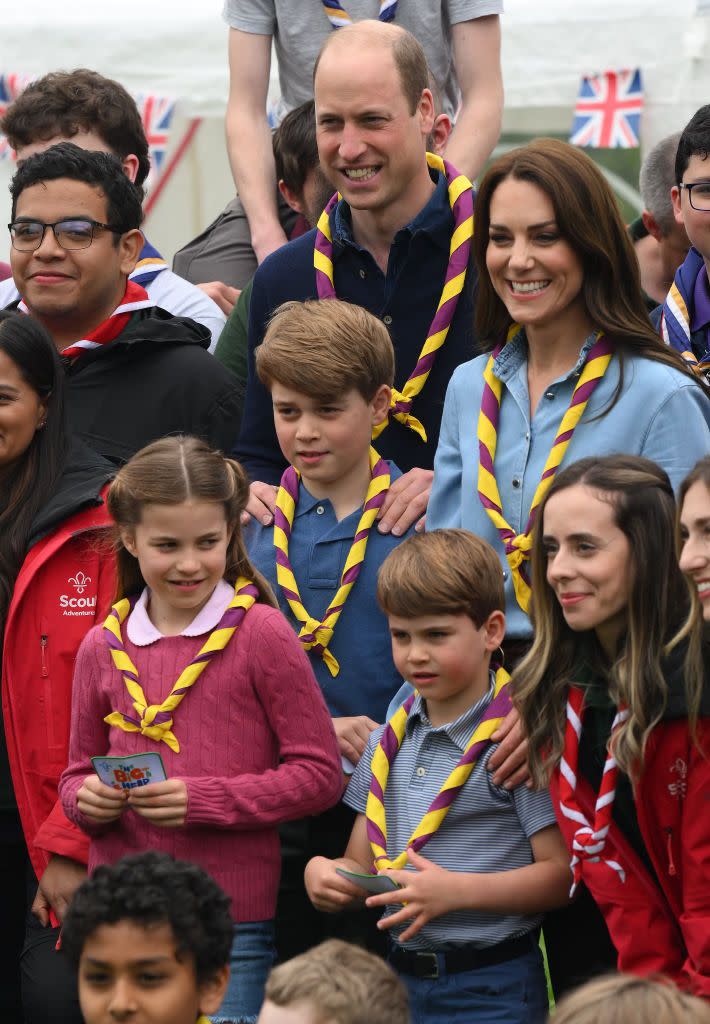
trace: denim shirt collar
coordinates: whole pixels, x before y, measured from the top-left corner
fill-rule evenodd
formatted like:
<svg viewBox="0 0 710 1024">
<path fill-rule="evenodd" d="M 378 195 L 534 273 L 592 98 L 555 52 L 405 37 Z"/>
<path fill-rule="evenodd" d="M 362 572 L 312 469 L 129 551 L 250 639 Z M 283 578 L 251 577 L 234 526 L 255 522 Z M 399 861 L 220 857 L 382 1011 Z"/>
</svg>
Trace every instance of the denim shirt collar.
<svg viewBox="0 0 710 1024">
<path fill-rule="evenodd" d="M 528 356 L 528 347 L 524 328 L 521 328 L 510 341 L 505 344 L 493 364 L 493 373 L 501 381 L 505 383 L 518 372 L 521 367 L 526 363 Z M 579 377 L 586 361 L 589 352 L 597 339 L 597 332 L 595 329 L 587 338 L 582 345 L 577 362 L 568 372 L 553 383 L 557 383 L 572 377 Z"/>
<path fill-rule="evenodd" d="M 421 232 L 426 233 L 434 243 L 446 249 L 450 247 L 453 224 L 453 216 L 449 202 L 447 182 L 445 176 L 439 172 L 433 172 L 432 177 L 436 176 L 436 187 L 428 202 L 410 222 L 396 233 L 394 241 L 406 234 L 412 237 Z M 341 198 L 331 215 L 331 224 L 334 248 L 348 246 L 363 251 L 353 237 L 351 212 L 347 203 Z"/>
<path fill-rule="evenodd" d="M 443 732 L 463 752 L 483 714 L 493 698 L 495 683 L 495 674 L 492 670 L 489 675 L 489 685 L 488 690 L 484 696 L 452 722 L 436 727 L 432 725 L 425 710 L 424 701 L 420 694 L 416 696 L 409 713 L 406 724 L 406 731 L 409 736 L 417 724 L 422 723 L 432 732 Z"/>
</svg>

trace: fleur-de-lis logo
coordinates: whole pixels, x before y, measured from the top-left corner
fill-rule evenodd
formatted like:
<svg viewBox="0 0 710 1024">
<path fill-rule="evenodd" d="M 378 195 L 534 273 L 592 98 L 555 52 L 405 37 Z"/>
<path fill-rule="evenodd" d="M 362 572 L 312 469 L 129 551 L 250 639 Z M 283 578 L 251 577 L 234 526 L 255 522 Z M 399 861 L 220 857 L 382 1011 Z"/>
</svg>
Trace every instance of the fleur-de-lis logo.
<svg viewBox="0 0 710 1024">
<path fill-rule="evenodd" d="M 78 594 L 83 594 L 88 584 L 92 582 L 91 578 L 81 571 L 78 571 L 75 576 L 68 579 L 68 583 L 72 584 L 75 588 Z"/>
</svg>

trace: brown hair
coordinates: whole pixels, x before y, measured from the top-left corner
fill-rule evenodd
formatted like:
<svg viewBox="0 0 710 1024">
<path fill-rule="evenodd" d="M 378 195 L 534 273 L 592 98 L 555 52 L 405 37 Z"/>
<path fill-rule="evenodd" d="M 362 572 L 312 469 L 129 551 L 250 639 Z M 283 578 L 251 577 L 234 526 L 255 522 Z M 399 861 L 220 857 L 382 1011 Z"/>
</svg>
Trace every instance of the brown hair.
<svg viewBox="0 0 710 1024">
<path fill-rule="evenodd" d="M 230 534 L 224 578 L 233 586 L 240 575 L 253 581 L 259 592 L 259 601 L 277 606 L 270 586 L 249 560 L 241 533 L 240 516 L 248 500 L 249 486 L 247 476 L 239 463 L 225 457 L 201 440 L 188 436 L 170 436 L 156 441 L 139 451 L 119 471 L 108 492 L 107 503 L 108 510 L 116 525 L 117 599 L 139 593 L 145 585 L 138 561 L 123 545 L 119 530 L 130 531 L 140 524 L 144 505 L 175 505 L 192 499 L 222 504 Z"/>
<path fill-rule="evenodd" d="M 678 494 L 678 511 L 682 510 L 682 505 L 689 490 L 696 482 L 702 482 L 710 492 L 710 454 L 699 460 L 681 483 Z"/>
<path fill-rule="evenodd" d="M 272 142 L 277 178 L 283 181 L 288 188 L 298 195 L 302 194 L 307 174 L 319 165 L 319 158 L 316 141 L 315 118 L 315 104 L 312 99 L 288 112 L 274 133 Z"/>
<path fill-rule="evenodd" d="M 442 529 L 411 536 L 388 555 L 378 572 L 377 599 L 386 614 L 407 618 L 440 614 L 465 614 L 480 628 L 492 612 L 505 610 L 503 572 L 499 559 L 492 547 L 480 537 L 462 529 Z"/>
<path fill-rule="evenodd" d="M 669 695 L 661 661 L 682 641 L 689 642 L 685 664 L 685 682 L 691 727 L 697 719 L 702 687 L 700 648 L 702 625 L 695 593 L 679 568 L 675 544 L 675 500 L 667 474 L 653 462 L 642 457 L 617 455 L 579 460 L 559 473 L 538 509 L 531 558 L 533 645 L 513 674 L 513 694 L 529 739 L 529 766 L 535 783 L 543 786 L 561 756 L 564 747 L 566 699 L 578 665 L 580 635 L 567 625 L 560 604 L 547 580 L 547 554 L 543 541 L 545 509 L 556 493 L 580 484 L 596 492 L 600 499 L 609 502 L 617 525 L 629 542 L 633 575 L 627 610 L 626 634 L 610 666 L 598 648 L 591 653 L 596 668 L 608 681 L 609 694 L 616 705 L 626 704 L 630 718 L 614 733 L 614 754 L 622 770 L 634 777 L 639 771 L 648 737 L 663 715 Z"/>
<path fill-rule="evenodd" d="M 628 1024 L 633 1021 L 661 1024 L 710 1024 L 710 1007 L 706 1002 L 682 992 L 669 982 L 659 978 L 620 974 L 615 974 L 595 979 L 580 987 L 561 1000 L 551 1020 L 552 1024 Z"/>
<path fill-rule="evenodd" d="M 429 89 L 429 70 L 424 50 L 416 37 L 400 26 L 367 19 L 328 34 L 315 61 L 313 76 L 314 85 L 319 64 L 323 56 L 334 42 L 342 42 L 346 45 L 357 46 L 359 36 L 368 46 L 380 45 L 390 50 L 411 115 L 415 114 L 424 89 Z"/>
<path fill-rule="evenodd" d="M 324 301 L 286 302 L 277 309 L 271 318 L 262 343 L 257 348 L 255 354 L 257 375 L 268 389 L 276 382 L 308 396 L 321 400 L 331 400 L 355 388 L 368 403 L 382 385 L 392 386 L 394 375 L 394 351 L 388 331 L 382 322 L 362 307 L 336 299 Z"/>
<path fill-rule="evenodd" d="M 280 1007 L 287 1007 L 299 1004 L 307 1006 L 317 1024 L 409 1024 L 410 1019 L 407 993 L 403 984 L 391 968 L 380 958 L 357 946 L 332 938 L 276 967 L 271 971 L 265 987 L 265 999 Z"/>
<path fill-rule="evenodd" d="M 490 211 L 493 195 L 500 184 L 508 178 L 531 183 L 543 191 L 552 203 L 559 232 L 573 249 L 583 268 L 582 295 L 586 309 L 593 323 L 613 339 L 622 362 L 622 372 L 617 393 L 605 411 L 610 409 L 619 396 L 623 383 L 623 355 L 627 354 L 645 357 L 672 367 L 698 383 L 698 380 L 678 353 L 664 345 L 651 326 L 641 293 L 638 263 L 611 188 L 596 164 L 578 148 L 558 140 L 542 138 L 504 154 L 491 165 L 484 177 L 477 195 L 475 209 L 476 227 L 473 244 L 479 282 L 475 318 L 478 335 L 484 348 L 491 349 L 505 338 L 512 319 L 504 303 L 495 291 L 486 267 L 486 253 L 489 243 Z"/>
<path fill-rule="evenodd" d="M 120 83 L 89 69 L 77 69 L 70 72 L 52 72 L 30 83 L 10 106 L 0 122 L 0 129 L 15 149 L 60 136 L 68 140 L 79 132 L 95 132 L 105 143 L 109 150 L 122 160 L 134 153 L 139 163 L 136 184 L 141 187 L 150 170 L 150 160 L 147 140 L 136 102 Z"/>
</svg>

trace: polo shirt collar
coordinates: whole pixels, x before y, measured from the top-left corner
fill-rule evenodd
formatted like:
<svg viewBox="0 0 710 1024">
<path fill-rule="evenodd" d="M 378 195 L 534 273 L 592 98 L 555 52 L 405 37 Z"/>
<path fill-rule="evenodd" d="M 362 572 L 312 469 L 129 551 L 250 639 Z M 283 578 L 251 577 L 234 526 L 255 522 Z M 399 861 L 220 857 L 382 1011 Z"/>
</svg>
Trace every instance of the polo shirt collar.
<svg viewBox="0 0 710 1024">
<path fill-rule="evenodd" d="M 333 525 L 328 531 L 328 540 L 352 540 L 362 512 L 362 507 L 353 511 L 352 513 L 336 523 L 333 506 L 329 499 L 325 498 L 321 499 L 315 498 L 300 480 L 298 501 L 296 506 L 295 519 L 311 513 L 320 506 L 326 511 L 322 515 L 327 514 Z M 400 470 L 392 463 L 388 461 L 391 483 L 402 475 Z"/>
<path fill-rule="evenodd" d="M 493 371 L 496 377 L 502 382 L 506 382 L 512 377 L 517 374 L 522 365 L 527 361 L 528 353 L 527 339 L 523 327 L 503 347 L 494 362 Z M 597 332 L 593 331 L 582 344 L 577 362 L 568 372 L 556 382 L 579 376 L 585 364 L 588 354 L 597 339 Z"/>
<path fill-rule="evenodd" d="M 179 635 L 190 637 L 200 636 L 215 629 L 234 595 L 234 588 L 224 580 L 220 580 L 208 601 L 192 621 Z M 163 634 L 158 630 L 149 617 L 147 608 L 150 589 L 145 587 L 127 620 L 126 631 L 128 639 L 137 647 L 147 646 L 163 638 Z"/>
<path fill-rule="evenodd" d="M 436 187 L 427 203 L 412 220 L 395 235 L 395 240 L 405 232 L 412 236 L 420 233 L 426 233 L 434 243 L 447 250 L 450 246 L 453 224 L 453 216 L 449 203 L 447 182 L 445 176 L 439 172 L 433 172 L 431 177 L 435 177 Z M 334 209 L 331 220 L 334 246 L 349 246 L 362 251 L 362 247 L 358 245 L 353 236 L 351 211 L 347 203 L 341 199 Z"/>
<path fill-rule="evenodd" d="M 495 674 L 491 669 L 489 676 L 489 685 L 487 693 L 477 702 L 452 722 L 441 726 L 433 727 L 425 711 L 423 698 L 418 693 L 410 710 L 406 724 L 406 731 L 409 736 L 418 723 L 425 725 L 431 732 L 443 732 L 463 752 L 473 732 L 494 696 Z"/>
</svg>

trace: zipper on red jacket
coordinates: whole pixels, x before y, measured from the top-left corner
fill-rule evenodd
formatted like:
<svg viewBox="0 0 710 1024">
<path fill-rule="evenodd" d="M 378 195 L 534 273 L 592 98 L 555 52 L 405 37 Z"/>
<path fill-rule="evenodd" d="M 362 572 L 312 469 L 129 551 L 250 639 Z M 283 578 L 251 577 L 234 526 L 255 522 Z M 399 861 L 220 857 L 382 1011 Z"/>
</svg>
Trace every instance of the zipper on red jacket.
<svg viewBox="0 0 710 1024">
<path fill-rule="evenodd" d="M 40 639 L 41 657 L 41 676 L 46 678 L 49 674 L 46 655 L 47 655 L 48 639 L 48 634 L 42 634 Z"/>
<path fill-rule="evenodd" d="M 672 845 L 672 841 L 673 829 L 670 827 L 666 827 L 667 841 L 668 872 L 669 876 L 675 876 L 677 873 L 673 858 Z"/>
</svg>

